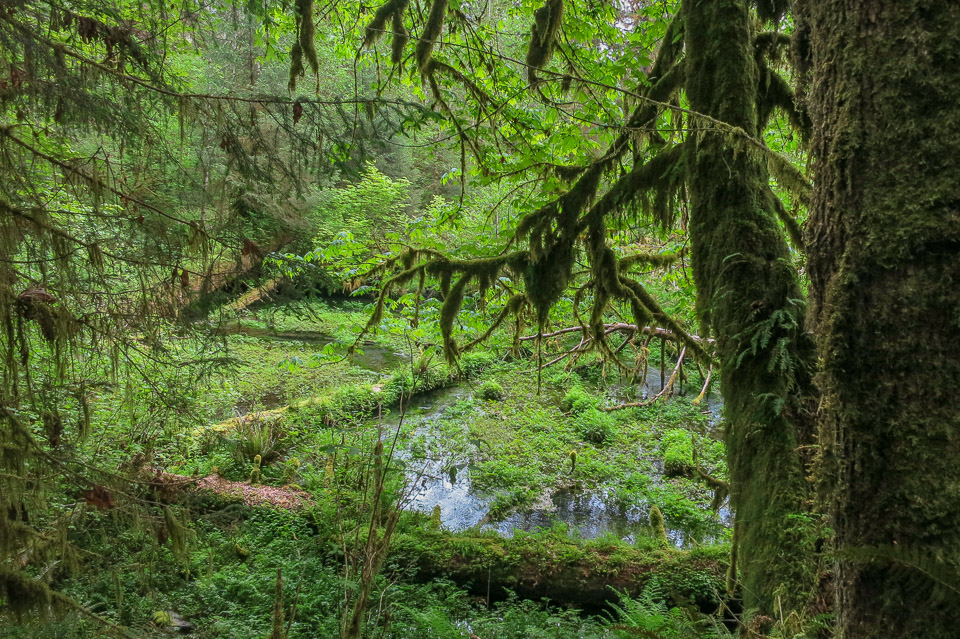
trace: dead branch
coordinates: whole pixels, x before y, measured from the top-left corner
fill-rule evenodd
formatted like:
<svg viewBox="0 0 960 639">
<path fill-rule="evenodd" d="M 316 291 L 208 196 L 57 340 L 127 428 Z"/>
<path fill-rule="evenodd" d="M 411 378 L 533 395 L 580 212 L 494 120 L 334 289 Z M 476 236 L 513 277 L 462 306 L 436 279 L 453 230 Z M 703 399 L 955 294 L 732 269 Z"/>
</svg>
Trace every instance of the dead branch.
<svg viewBox="0 0 960 639">
<path fill-rule="evenodd" d="M 621 323 L 604 324 L 604 335 L 617 331 L 628 332 L 638 332 L 642 334 L 672 340 L 677 339 L 673 331 L 663 328 L 647 326 L 639 327 L 635 324 Z M 519 339 L 522 341 L 527 341 L 542 338 L 554 337 L 570 333 L 583 331 L 585 327 L 579 326 L 574 326 L 561 329 L 550 333 L 546 333 L 539 335 L 534 335 L 524 336 Z M 705 339 L 695 335 L 690 335 L 691 339 L 696 342 L 709 344 L 713 344 L 715 340 L 711 338 Z"/>
<path fill-rule="evenodd" d="M 609 412 L 631 408 L 645 407 L 651 405 L 663 397 L 668 396 L 677 378 L 683 362 L 686 352 L 686 347 L 682 347 L 674 369 L 671 375 L 663 389 L 650 399 L 639 402 L 630 402 L 600 409 L 605 412 Z"/>
</svg>

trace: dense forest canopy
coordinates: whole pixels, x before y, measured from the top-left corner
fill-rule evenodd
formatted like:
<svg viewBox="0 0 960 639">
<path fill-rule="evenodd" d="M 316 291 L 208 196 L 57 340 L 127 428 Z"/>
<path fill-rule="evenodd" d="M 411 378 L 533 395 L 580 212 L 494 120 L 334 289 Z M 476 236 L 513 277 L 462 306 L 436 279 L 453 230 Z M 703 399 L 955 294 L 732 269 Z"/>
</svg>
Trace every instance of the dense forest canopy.
<svg viewBox="0 0 960 639">
<path fill-rule="evenodd" d="M 623 626 L 651 636 L 954 636 L 960 587 L 960 424 L 949 395 L 960 371 L 957 353 L 957 146 L 960 16 L 953 2 L 862 0 L 841 6 L 813 0 L 558 0 L 126 3 L 13 0 L 0 4 L 0 356 L 0 605 L 19 615 L 71 610 L 114 634 L 136 626 L 117 576 L 116 601 L 97 609 L 84 602 L 85 535 L 109 525 L 152 531 L 151 547 L 166 548 L 190 576 L 191 539 L 222 534 L 171 495 L 178 481 L 172 462 L 213 456 L 192 434 L 216 421 L 249 436 L 232 436 L 235 468 L 197 461 L 196 478 L 298 487 L 284 498 L 328 500 L 340 528 L 333 535 L 337 630 L 342 637 L 391 636 L 382 580 L 408 531 L 402 505 L 414 499 L 397 446 L 411 395 L 479 373 L 492 352 L 513 366 L 531 365 L 523 380 L 538 399 L 555 391 L 550 371 L 593 370 L 603 380 L 639 388 L 659 366 L 661 392 L 651 398 L 595 399 L 563 386 L 565 418 L 576 419 L 582 444 L 601 447 L 694 381 L 697 407 L 716 379 L 723 402 L 722 456 L 692 438 L 671 472 L 711 492 L 714 510 L 730 504 L 732 529 L 717 534 L 726 573 L 715 616 L 643 626 L 683 597 L 662 591 L 613 605 Z M 409 370 L 332 399 L 297 404 L 299 423 L 296 437 L 258 417 L 253 427 L 210 402 L 217 383 L 225 393 L 245 346 L 227 329 L 283 296 L 308 300 L 346 294 L 370 303 L 357 327 L 316 354 L 320 366 L 347 366 L 367 346 L 385 343 L 405 349 Z M 270 638 L 297 636 L 296 602 L 313 597 L 302 577 L 293 604 L 278 566 Z M 359 446 L 347 441 L 362 420 L 398 402 L 401 414 L 392 445 L 381 424 Z M 584 474 L 588 448 L 550 452 L 557 474 Z M 316 488 L 294 482 L 312 473 L 277 442 L 308 436 L 293 449 L 317 456 Z M 484 520 L 537 501 L 532 488 L 495 504 Z M 646 507 L 656 544 L 666 543 L 662 497 Z M 503 386 L 491 378 L 478 391 L 487 401 L 504 400 Z M 294 353 L 278 363 L 294 377 L 306 364 Z M 434 620 L 455 637 L 470 628 Z M 152 626 L 177 625 L 166 612 Z M 656 445 L 670 451 L 670 430 Z"/>
</svg>

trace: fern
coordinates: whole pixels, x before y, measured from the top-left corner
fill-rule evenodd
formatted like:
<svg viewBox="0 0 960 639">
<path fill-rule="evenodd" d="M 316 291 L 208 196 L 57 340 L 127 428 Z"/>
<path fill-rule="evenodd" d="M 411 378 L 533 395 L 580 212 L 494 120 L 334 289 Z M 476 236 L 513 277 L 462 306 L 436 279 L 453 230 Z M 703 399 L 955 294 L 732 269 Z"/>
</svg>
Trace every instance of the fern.
<svg viewBox="0 0 960 639">
<path fill-rule="evenodd" d="M 634 598 L 623 592 L 615 591 L 619 598 L 619 603 L 610 605 L 614 612 L 608 623 L 609 627 L 627 636 L 655 639 L 728 639 L 732 637 L 725 627 L 712 618 L 701 616 L 695 611 L 667 607 L 663 593 L 658 583 L 651 581 L 644 588 L 640 595 Z"/>
</svg>

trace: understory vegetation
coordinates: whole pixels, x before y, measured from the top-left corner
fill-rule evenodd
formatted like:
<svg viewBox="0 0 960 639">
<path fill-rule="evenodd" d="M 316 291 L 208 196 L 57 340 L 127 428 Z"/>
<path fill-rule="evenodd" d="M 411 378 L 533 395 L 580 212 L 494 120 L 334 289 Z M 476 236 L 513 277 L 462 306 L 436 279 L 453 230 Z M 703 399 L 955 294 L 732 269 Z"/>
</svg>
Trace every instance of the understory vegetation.
<svg viewBox="0 0 960 639">
<path fill-rule="evenodd" d="M 76 444 L 90 463 L 136 470 L 145 481 L 135 494 L 122 494 L 104 486 L 82 491 L 80 502 L 62 501 L 60 516 L 75 520 L 64 540 L 77 550 L 69 566 L 50 566 L 58 592 L 79 602 L 87 612 L 53 619 L 11 619 L 4 636 L 81 637 L 114 624 L 160 633 L 186 619 L 197 637 L 265 637 L 275 621 L 277 600 L 289 621 L 285 637 L 335 636 L 341 631 L 344 599 L 358 585 L 343 572 L 364 556 L 354 535 L 370 515 L 371 468 L 379 440 L 394 448 L 382 498 L 399 516 L 389 550 L 373 584 L 377 605 L 365 622 L 366 633 L 383 637 L 544 636 L 619 636 L 618 624 L 646 625 L 668 636 L 725 636 L 724 615 L 707 617 L 732 605 L 725 591 L 730 532 L 726 498 L 696 473 L 726 477 L 717 410 L 693 404 L 703 382 L 692 369 L 684 392 L 648 406 L 603 411 L 660 388 L 620 376 L 605 380 L 597 361 L 545 373 L 538 392 L 536 360 L 493 349 L 468 354 L 452 369 L 441 358 L 406 351 L 410 341 L 384 333 L 347 355 L 368 312 L 363 301 L 312 300 L 259 305 L 213 327 L 209 339 L 221 341 L 225 367 L 200 379 L 173 377 L 181 402 L 159 427 L 147 428 L 150 389 L 104 388 L 91 401 L 91 432 Z M 465 513 L 445 494 L 464 484 L 472 503 Z M 591 525 L 557 508 L 579 508 L 569 497 L 585 498 Z M 155 515 L 137 505 L 145 499 L 165 504 Z M 281 600 L 275 592 L 278 569 L 285 585 Z M 661 515 L 659 532 L 650 515 L 654 507 Z"/>
</svg>

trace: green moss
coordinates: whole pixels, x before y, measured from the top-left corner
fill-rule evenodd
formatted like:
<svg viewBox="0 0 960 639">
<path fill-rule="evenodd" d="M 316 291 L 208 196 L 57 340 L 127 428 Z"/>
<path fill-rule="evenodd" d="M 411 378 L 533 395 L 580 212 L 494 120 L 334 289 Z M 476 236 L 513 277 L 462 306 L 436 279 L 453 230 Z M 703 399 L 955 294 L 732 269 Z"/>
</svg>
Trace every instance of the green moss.
<svg viewBox="0 0 960 639">
<path fill-rule="evenodd" d="M 505 392 L 502 385 L 492 380 L 487 380 L 478 388 L 477 395 L 482 399 L 490 401 L 501 401 L 505 396 Z"/>
<path fill-rule="evenodd" d="M 641 550 L 619 541 L 608 539 L 579 542 L 551 531 L 537 534 L 518 533 L 512 538 L 430 533 L 422 530 L 415 535 L 399 534 L 395 540 L 391 551 L 393 560 L 401 564 L 413 564 L 419 571 L 420 578 L 427 579 L 441 575 L 469 585 L 484 596 L 489 586 L 496 593 L 506 587 L 526 596 L 547 597 L 559 602 L 568 601 L 583 605 L 603 604 L 615 595 L 614 589 L 637 595 L 650 580 L 656 581 L 674 602 L 688 604 L 719 605 L 716 593 L 721 591 L 727 553 L 726 547 L 708 547 L 688 552 L 667 548 Z"/>
<path fill-rule="evenodd" d="M 769 180 L 765 161 L 736 148 L 727 135 L 704 134 L 687 149 L 691 211 L 692 260 L 703 332 L 715 334 L 721 366 L 721 391 L 725 400 L 726 438 L 731 481 L 731 500 L 737 519 L 740 569 L 745 605 L 772 615 L 775 591 L 785 593 L 779 603 L 785 608 L 802 607 L 815 586 L 815 554 L 807 535 L 799 534 L 792 522 L 809 501 L 800 446 L 810 443 L 812 431 L 807 404 L 813 392 L 809 371 L 813 348 L 803 324 L 802 293 L 786 242 L 765 193 Z M 719 0 L 683 4 L 687 51 L 687 93 L 692 109 L 738 128 L 751 137 L 759 134 L 759 72 L 752 44 L 754 23 L 747 0 Z"/>
<path fill-rule="evenodd" d="M 248 480 L 250 484 L 260 484 L 262 477 L 261 466 L 262 457 L 258 453 L 254 458 L 252 468 Z"/>
<path fill-rule="evenodd" d="M 650 508 L 649 519 L 654 538 L 664 544 L 668 543 L 668 541 L 663 514 L 658 507 L 655 505 Z"/>
<path fill-rule="evenodd" d="M 802 3 L 796 51 L 809 76 L 804 84 L 814 125 L 811 154 L 819 169 L 807 232 L 812 307 L 819 338 L 819 402 L 820 490 L 835 536 L 838 636 L 920 636 L 941 639 L 958 634 L 957 591 L 943 588 L 939 574 L 952 573 L 951 584 L 960 572 L 960 464 L 960 426 L 953 382 L 960 374 L 957 283 L 960 279 L 956 186 L 960 178 L 958 139 L 946 133 L 960 127 L 960 72 L 953 60 L 960 45 L 960 7 L 956 2 L 907 0 L 886 4 L 875 14 L 868 3 L 858 2 L 847 12 L 832 12 L 814 3 Z M 842 46 L 856 36 L 857 47 Z"/>
</svg>

